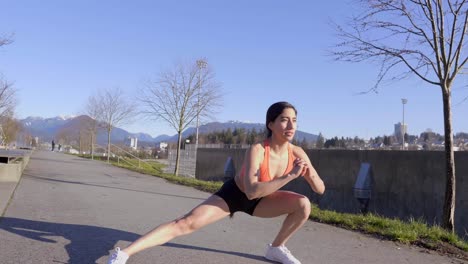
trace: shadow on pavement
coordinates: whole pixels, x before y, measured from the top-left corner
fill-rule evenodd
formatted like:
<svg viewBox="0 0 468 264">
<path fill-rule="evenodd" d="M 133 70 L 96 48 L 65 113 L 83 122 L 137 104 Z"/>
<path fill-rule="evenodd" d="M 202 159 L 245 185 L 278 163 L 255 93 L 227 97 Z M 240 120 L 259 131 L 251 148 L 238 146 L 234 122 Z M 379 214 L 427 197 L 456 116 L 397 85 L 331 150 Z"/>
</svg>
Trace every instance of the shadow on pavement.
<svg viewBox="0 0 468 264">
<path fill-rule="evenodd" d="M 36 160 L 44 162 L 50 162 L 64 164 L 62 163 L 73 164 L 76 163 L 71 161 L 60 160 L 48 158 L 36 157 L 35 155 L 34 159 L 36 162 Z"/>
<path fill-rule="evenodd" d="M 266 259 L 262 256 L 255 255 L 246 253 L 237 252 L 229 251 L 214 249 L 195 246 L 179 244 L 171 243 L 170 242 L 163 245 L 162 246 L 168 247 L 185 249 L 196 250 L 226 254 L 233 255 L 250 259 L 253 259 L 263 261 L 267 263 L 276 263 L 278 262 L 273 262 Z"/>
<path fill-rule="evenodd" d="M 127 188 L 113 187 L 105 185 L 86 183 L 85 182 L 73 181 L 61 180 L 49 178 L 39 176 L 31 175 L 33 174 L 24 173 L 23 177 L 28 178 L 45 181 L 59 182 L 60 183 L 73 184 L 89 186 L 105 188 L 114 189 L 144 193 L 160 195 L 174 197 L 205 201 L 204 200 L 207 198 L 202 198 L 186 196 L 178 195 L 163 193 L 154 192 L 138 190 L 131 189 Z"/>
<path fill-rule="evenodd" d="M 31 239 L 47 243 L 57 243 L 54 237 L 63 237 L 71 242 L 65 246 L 65 248 L 69 256 L 68 264 L 73 264 L 94 263 L 103 256 L 107 256 L 109 253 L 119 241 L 133 241 L 140 237 L 139 234 L 108 228 L 85 225 L 54 223 L 7 217 L 4 217 L 0 219 L 0 228 L 11 233 Z M 251 259 L 262 260 L 268 263 L 272 263 L 260 256 L 238 252 L 220 250 L 195 246 L 172 243 L 167 243 L 162 246 L 175 248 L 213 252 L 224 254 L 228 254 Z"/>
<path fill-rule="evenodd" d="M 139 234 L 108 228 L 84 225 L 55 223 L 7 217 L 0 218 L 0 229 L 28 238 L 39 241 L 49 243 L 57 243 L 54 237 L 63 237 L 71 242 L 64 247 L 70 257 L 68 263 L 73 264 L 94 263 L 103 256 L 108 255 L 118 241 L 134 241 L 140 236 Z"/>
</svg>

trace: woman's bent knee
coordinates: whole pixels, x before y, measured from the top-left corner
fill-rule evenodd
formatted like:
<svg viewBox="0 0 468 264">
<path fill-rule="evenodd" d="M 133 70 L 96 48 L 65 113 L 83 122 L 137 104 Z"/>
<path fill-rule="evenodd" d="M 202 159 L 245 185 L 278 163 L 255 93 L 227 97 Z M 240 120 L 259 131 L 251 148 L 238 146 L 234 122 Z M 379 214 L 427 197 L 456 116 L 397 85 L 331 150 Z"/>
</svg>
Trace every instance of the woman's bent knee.
<svg viewBox="0 0 468 264">
<path fill-rule="evenodd" d="M 199 228 L 196 224 L 191 217 L 187 217 L 187 216 L 180 219 L 175 220 L 174 224 L 176 225 L 178 232 L 179 235 L 185 235 L 191 233 L 195 231 Z"/>
<path fill-rule="evenodd" d="M 300 198 L 299 196 L 297 203 L 298 207 L 298 211 L 302 213 L 305 218 L 308 218 L 310 214 L 311 210 L 311 206 L 310 201 L 307 197 L 303 196 L 301 196 Z"/>
</svg>

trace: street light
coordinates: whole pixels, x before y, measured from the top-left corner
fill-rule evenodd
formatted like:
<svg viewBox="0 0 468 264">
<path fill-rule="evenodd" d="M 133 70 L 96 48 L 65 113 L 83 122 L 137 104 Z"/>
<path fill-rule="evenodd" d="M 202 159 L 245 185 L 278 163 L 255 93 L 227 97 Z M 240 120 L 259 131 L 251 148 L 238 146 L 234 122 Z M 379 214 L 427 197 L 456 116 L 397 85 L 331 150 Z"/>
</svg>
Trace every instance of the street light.
<svg viewBox="0 0 468 264">
<path fill-rule="evenodd" d="M 200 94 L 202 86 L 202 79 L 201 77 L 202 69 L 206 68 L 207 64 L 207 63 L 204 59 L 200 59 L 196 61 L 196 62 L 199 69 L 198 79 L 198 83 L 197 102 L 197 110 L 196 129 L 196 137 L 195 148 L 198 149 L 198 145 L 199 139 L 198 141 L 199 135 L 199 124 L 200 104 Z"/>
<path fill-rule="evenodd" d="M 405 128 L 405 117 L 404 119 L 405 113 L 405 104 L 407 104 L 408 100 L 404 98 L 402 98 L 401 100 L 402 102 L 403 110 L 403 114 L 402 129 L 401 127 L 402 133 L 402 148 L 404 151 L 405 147 L 405 139 L 404 137 L 406 133 Z"/>
</svg>

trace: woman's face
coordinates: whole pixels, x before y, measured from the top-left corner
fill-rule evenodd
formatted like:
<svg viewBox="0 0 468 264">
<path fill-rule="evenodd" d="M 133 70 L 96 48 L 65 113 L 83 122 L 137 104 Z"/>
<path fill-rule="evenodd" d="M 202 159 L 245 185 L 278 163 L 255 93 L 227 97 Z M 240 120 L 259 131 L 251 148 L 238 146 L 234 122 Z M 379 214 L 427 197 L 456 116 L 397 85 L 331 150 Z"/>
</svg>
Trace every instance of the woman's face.
<svg viewBox="0 0 468 264">
<path fill-rule="evenodd" d="M 276 118 L 274 122 L 270 122 L 268 127 L 271 129 L 272 133 L 272 137 L 278 137 L 283 138 L 289 141 L 293 139 L 297 127 L 296 120 L 296 114 L 293 108 L 285 108 L 281 114 Z"/>
</svg>

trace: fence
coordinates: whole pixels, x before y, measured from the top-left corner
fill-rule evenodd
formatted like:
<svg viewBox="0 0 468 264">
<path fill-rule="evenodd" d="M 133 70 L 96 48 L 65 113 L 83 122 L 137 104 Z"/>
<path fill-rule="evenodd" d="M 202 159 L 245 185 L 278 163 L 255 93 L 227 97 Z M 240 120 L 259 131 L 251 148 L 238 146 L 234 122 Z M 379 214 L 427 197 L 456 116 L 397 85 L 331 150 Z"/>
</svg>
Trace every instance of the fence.
<svg viewBox="0 0 468 264">
<path fill-rule="evenodd" d="M 111 151 L 109 155 L 109 156 L 113 158 L 117 158 L 117 162 L 120 164 L 121 162 L 129 165 L 134 167 L 141 168 L 141 164 L 144 163 L 148 164 L 147 162 L 139 158 L 127 151 L 113 144 L 111 144 Z M 92 159 L 93 157 L 94 156 L 106 156 L 105 152 L 108 150 L 104 147 L 94 143 L 95 149 L 100 149 L 104 152 L 103 153 L 97 154 L 92 153 Z M 132 158 L 138 161 L 138 166 L 130 161 L 131 157 Z"/>
<path fill-rule="evenodd" d="M 189 177 L 198 178 L 197 165 L 197 150 L 195 144 L 186 144 L 184 149 L 180 149 L 179 171 L 179 175 Z M 249 147 L 249 145 L 241 144 L 199 144 L 198 147 L 200 149 L 208 149 L 215 150 L 219 149 L 224 150 L 234 150 L 245 149 Z M 177 153 L 177 149 L 168 149 L 168 164 L 163 171 L 166 173 L 174 173 Z"/>
<path fill-rule="evenodd" d="M 194 145 L 189 145 L 187 144 L 185 148 L 180 150 L 179 169 L 179 175 L 189 177 L 195 178 L 196 167 L 197 151 Z M 177 153 L 177 149 L 168 149 L 168 165 L 165 167 L 164 172 L 169 173 L 174 173 L 175 169 Z"/>
</svg>

